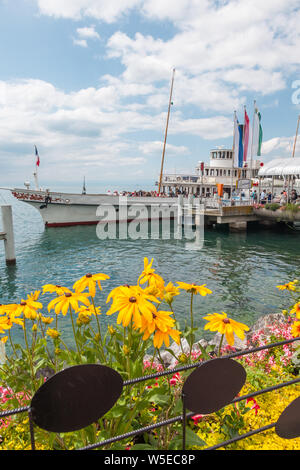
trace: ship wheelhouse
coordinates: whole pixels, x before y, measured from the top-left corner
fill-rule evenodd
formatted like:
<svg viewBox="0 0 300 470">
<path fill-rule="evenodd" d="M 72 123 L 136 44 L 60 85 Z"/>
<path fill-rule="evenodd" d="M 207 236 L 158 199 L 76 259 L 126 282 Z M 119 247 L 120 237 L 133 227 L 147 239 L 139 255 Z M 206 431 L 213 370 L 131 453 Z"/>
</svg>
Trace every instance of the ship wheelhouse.
<svg viewBox="0 0 300 470">
<path fill-rule="evenodd" d="M 195 174 L 174 174 L 164 173 L 163 178 L 162 189 L 164 193 L 169 195 L 184 194 L 192 194 L 203 197 L 211 197 L 217 194 L 217 184 L 223 184 L 224 196 L 230 197 L 235 188 L 238 179 L 252 179 L 256 178 L 260 167 L 260 163 L 257 159 L 245 164 L 243 168 L 237 168 L 233 166 L 233 149 L 217 148 L 210 151 L 209 162 L 199 161 L 195 169 Z"/>
</svg>

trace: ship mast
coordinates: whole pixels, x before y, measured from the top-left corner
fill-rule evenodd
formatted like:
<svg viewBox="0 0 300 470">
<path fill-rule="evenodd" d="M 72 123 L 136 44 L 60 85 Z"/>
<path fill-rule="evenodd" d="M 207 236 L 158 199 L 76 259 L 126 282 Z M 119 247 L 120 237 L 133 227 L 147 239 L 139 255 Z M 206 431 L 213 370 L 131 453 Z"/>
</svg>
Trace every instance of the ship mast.
<svg viewBox="0 0 300 470">
<path fill-rule="evenodd" d="M 295 155 L 295 152 L 297 140 L 299 127 L 300 115 L 298 117 L 297 126 L 296 133 L 294 141 L 293 150 L 292 157 L 296 156 Z"/>
<path fill-rule="evenodd" d="M 172 103 L 172 96 L 174 79 L 175 69 L 174 67 L 173 72 L 171 84 L 170 95 L 168 109 L 166 126 L 165 133 L 163 150 L 161 164 L 160 178 L 159 181 L 158 191 L 159 195 L 161 191 L 162 178 L 163 174 L 163 170 L 165 153 L 167 136 L 168 126 L 169 122 L 170 110 Z"/>
</svg>

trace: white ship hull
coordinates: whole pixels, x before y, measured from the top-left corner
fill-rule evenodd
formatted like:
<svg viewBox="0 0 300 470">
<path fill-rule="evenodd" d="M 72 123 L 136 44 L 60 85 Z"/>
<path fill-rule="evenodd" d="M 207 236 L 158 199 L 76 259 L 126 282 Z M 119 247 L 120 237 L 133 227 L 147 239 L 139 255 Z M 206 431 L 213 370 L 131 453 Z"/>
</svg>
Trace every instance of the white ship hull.
<svg viewBox="0 0 300 470">
<path fill-rule="evenodd" d="M 28 203 L 38 210 L 43 220 L 46 227 L 60 227 L 78 225 L 91 225 L 98 224 L 103 218 L 103 210 L 108 209 L 108 214 L 111 214 L 111 221 L 118 221 L 118 216 L 121 203 L 124 208 L 125 198 L 119 196 L 103 194 L 79 194 L 38 191 L 27 189 L 12 189 L 12 195 L 20 201 Z M 168 208 L 172 208 L 175 214 L 177 207 L 178 198 L 146 197 L 127 197 L 127 212 L 128 216 L 124 218 L 124 210 L 122 210 L 122 221 L 131 221 L 134 217 L 134 208 L 141 207 L 144 211 L 144 219 L 149 219 L 152 211 L 153 218 L 153 209 L 160 207 L 166 209 L 166 217 L 170 217 Z M 114 207 L 117 220 L 114 217 L 114 210 L 109 210 Z M 106 215 L 105 222 L 110 221 Z"/>
</svg>

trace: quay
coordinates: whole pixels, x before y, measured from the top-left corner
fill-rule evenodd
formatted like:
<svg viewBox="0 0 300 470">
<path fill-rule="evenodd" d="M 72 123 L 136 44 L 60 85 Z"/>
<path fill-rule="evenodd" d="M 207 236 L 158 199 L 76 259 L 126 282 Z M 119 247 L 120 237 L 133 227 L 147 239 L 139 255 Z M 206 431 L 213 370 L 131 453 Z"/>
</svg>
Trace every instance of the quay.
<svg viewBox="0 0 300 470">
<path fill-rule="evenodd" d="M 16 264 L 15 246 L 14 237 L 13 223 L 12 208 L 10 205 L 1 205 L 2 218 L 2 222 L 3 230 L 0 234 L 0 240 L 4 241 L 5 254 L 6 264 L 8 265 L 12 265 Z"/>
<path fill-rule="evenodd" d="M 206 198 L 199 201 L 188 195 L 187 202 L 180 196 L 178 198 L 178 202 L 177 223 L 184 225 L 189 224 L 197 227 L 201 225 L 205 226 L 222 225 L 228 225 L 230 231 L 246 231 L 248 222 L 258 222 L 263 219 L 253 211 L 253 204 L 249 201 L 226 201 L 226 203 L 214 198 Z"/>
</svg>

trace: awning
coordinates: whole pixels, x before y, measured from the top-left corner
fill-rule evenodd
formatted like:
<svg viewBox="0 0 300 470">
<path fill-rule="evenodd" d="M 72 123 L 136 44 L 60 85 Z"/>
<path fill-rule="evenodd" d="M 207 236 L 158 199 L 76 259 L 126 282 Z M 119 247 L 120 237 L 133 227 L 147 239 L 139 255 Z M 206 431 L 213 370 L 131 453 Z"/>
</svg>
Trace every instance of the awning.
<svg viewBox="0 0 300 470">
<path fill-rule="evenodd" d="M 300 175 L 300 158 L 294 158 L 282 158 L 273 160 L 264 164 L 264 166 L 259 169 L 258 176 L 260 177 L 277 176 Z"/>
</svg>

